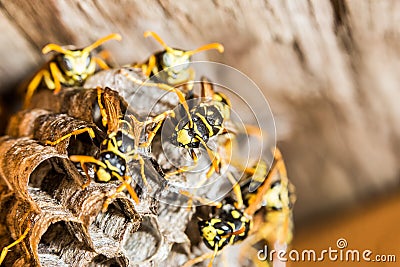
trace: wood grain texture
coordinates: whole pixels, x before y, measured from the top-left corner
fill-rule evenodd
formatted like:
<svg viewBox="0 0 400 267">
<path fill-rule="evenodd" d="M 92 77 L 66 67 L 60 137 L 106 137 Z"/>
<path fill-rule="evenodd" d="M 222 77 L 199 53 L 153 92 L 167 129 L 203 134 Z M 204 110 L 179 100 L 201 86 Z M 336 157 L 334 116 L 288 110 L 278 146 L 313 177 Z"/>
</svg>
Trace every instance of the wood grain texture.
<svg viewBox="0 0 400 267">
<path fill-rule="evenodd" d="M 195 59 L 206 59 L 222 62 L 241 70 L 257 83 L 268 99 L 276 119 L 277 136 L 287 163 L 289 174 L 297 188 L 298 200 L 296 208 L 297 218 L 305 218 L 312 213 L 350 202 L 356 202 L 375 193 L 382 193 L 399 185 L 400 127 L 400 91 L 398 87 L 400 80 L 400 3 L 395 0 L 371 1 L 319 0 L 277 1 L 197 1 L 189 3 L 181 1 L 160 0 L 156 1 L 77 1 L 14 1 L 0 0 L 0 28 L 2 32 L 0 74 L 0 90 L 5 93 L 15 90 L 15 86 L 34 72 L 46 58 L 40 51 L 42 46 L 50 42 L 83 46 L 111 32 L 118 32 L 124 37 L 121 42 L 110 42 L 104 45 L 115 56 L 117 63 L 124 64 L 145 60 L 152 52 L 161 49 L 156 42 L 142 38 L 144 30 L 153 30 L 160 34 L 167 43 L 177 47 L 190 49 L 206 43 L 218 41 L 225 45 L 225 53 L 221 55 L 213 52 L 196 55 Z"/>
</svg>

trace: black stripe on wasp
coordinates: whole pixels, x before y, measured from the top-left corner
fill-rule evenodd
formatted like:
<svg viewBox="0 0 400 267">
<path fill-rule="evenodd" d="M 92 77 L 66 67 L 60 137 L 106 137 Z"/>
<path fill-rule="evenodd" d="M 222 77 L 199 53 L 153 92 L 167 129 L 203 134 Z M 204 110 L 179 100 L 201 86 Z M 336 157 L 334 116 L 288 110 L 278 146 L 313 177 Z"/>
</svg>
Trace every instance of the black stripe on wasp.
<svg viewBox="0 0 400 267">
<path fill-rule="evenodd" d="M 111 89 L 107 88 L 103 90 L 98 86 L 97 92 L 102 124 L 107 130 L 107 137 L 100 143 L 100 151 L 97 156 L 79 155 L 71 155 L 69 160 L 79 163 L 88 180 L 83 187 L 87 186 L 91 180 L 88 170 L 88 165 L 94 166 L 94 176 L 97 182 L 108 182 L 113 179 L 117 179 L 122 182 L 114 194 L 107 198 L 103 205 L 103 211 L 107 210 L 108 206 L 115 197 L 122 191 L 126 189 L 134 201 L 138 203 L 140 199 L 131 185 L 132 178 L 129 174 L 127 162 L 131 160 L 139 161 L 140 165 L 140 173 L 144 184 L 147 185 L 147 179 L 145 173 L 144 151 L 149 150 L 153 139 L 166 117 L 170 115 L 169 111 L 163 113 L 155 117 L 142 122 L 136 119 L 135 115 L 129 115 L 126 117 L 129 121 L 125 120 L 122 113 L 119 100 L 112 96 Z M 95 138 L 95 134 L 92 128 L 88 127 L 71 132 L 54 141 L 45 141 L 49 145 L 55 145 L 72 136 L 87 132 L 91 138 Z M 141 135 L 148 125 L 155 125 L 148 133 L 146 141 L 141 141 Z"/>
<path fill-rule="evenodd" d="M 239 255 L 239 262 L 245 257 L 251 256 L 250 260 L 258 266 L 269 266 L 269 262 L 261 262 L 257 257 L 257 251 L 253 246 L 262 242 L 266 242 L 273 245 L 289 245 L 292 239 L 293 224 L 292 219 L 292 209 L 295 201 L 294 188 L 288 179 L 285 165 L 280 151 L 276 149 L 274 155 L 274 161 L 269 172 L 266 162 L 260 161 L 255 168 L 248 168 L 244 171 L 251 176 L 235 184 L 234 177 L 228 177 L 233 184 L 233 197 L 226 197 L 220 202 L 213 201 L 193 195 L 185 191 L 181 191 L 181 193 L 196 201 L 209 206 L 213 206 L 213 209 L 207 220 L 199 220 L 198 225 L 199 233 L 206 247 L 212 250 L 212 251 L 192 259 L 183 264 L 182 267 L 189 267 L 206 260 L 211 259 L 207 267 L 211 267 L 216 256 L 222 252 L 227 246 L 242 242 L 241 251 Z M 255 192 L 248 192 L 249 184 L 255 181 L 259 181 L 260 185 Z M 227 176 L 233 176 L 228 171 Z"/>
<path fill-rule="evenodd" d="M 79 49 L 67 47 L 63 47 L 56 44 L 48 44 L 42 49 L 42 53 L 46 54 L 52 51 L 57 52 L 34 76 L 28 85 L 24 103 L 24 107 L 29 106 L 32 96 L 42 81 L 48 89 L 53 90 L 56 95 L 59 92 L 63 85 L 69 87 L 82 85 L 87 78 L 95 73 L 97 64 L 102 69 L 109 69 L 108 65 L 99 57 L 93 55 L 92 51 L 105 42 L 113 39 L 117 40 L 121 40 L 121 35 L 113 33 L 99 39 L 87 47 Z"/>
<path fill-rule="evenodd" d="M 143 37 L 152 37 L 163 46 L 164 50 L 157 52 L 149 57 L 146 62 L 132 64 L 131 67 L 142 69 L 143 74 L 148 78 L 155 77 L 155 81 L 167 84 L 171 86 L 184 86 L 184 92 L 186 93 L 193 88 L 192 83 L 195 77 L 195 71 L 190 66 L 192 55 L 202 51 L 215 49 L 221 53 L 224 51 L 224 47 L 218 43 L 210 43 L 202 46 L 194 50 L 185 51 L 185 50 L 170 47 L 154 32 L 150 31 L 146 31 Z"/>
</svg>

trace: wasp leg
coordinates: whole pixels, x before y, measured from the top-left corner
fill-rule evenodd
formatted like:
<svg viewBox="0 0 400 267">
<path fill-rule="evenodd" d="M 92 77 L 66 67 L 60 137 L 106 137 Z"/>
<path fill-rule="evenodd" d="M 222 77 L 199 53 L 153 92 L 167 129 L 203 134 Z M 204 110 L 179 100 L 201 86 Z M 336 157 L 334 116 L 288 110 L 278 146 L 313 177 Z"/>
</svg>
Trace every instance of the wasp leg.
<svg viewBox="0 0 400 267">
<path fill-rule="evenodd" d="M 124 177 L 124 178 L 116 174 L 113 175 L 119 179 L 122 183 L 116 190 L 116 192 L 107 198 L 105 202 L 103 203 L 102 212 L 105 212 L 107 209 L 112 200 L 121 192 L 125 189 L 127 189 L 133 200 L 137 203 L 139 203 L 139 199 L 136 193 L 133 189 L 130 184 L 132 180 L 133 179 L 129 176 L 130 177 Z"/>
<path fill-rule="evenodd" d="M 244 126 L 247 135 L 254 136 L 258 138 L 262 141 L 265 137 L 263 137 L 263 134 L 266 134 L 258 127 L 253 125 L 245 124 Z"/>
<path fill-rule="evenodd" d="M 143 157 L 138 155 L 138 159 L 140 164 L 140 171 L 143 182 L 147 188 L 148 184 L 147 179 L 145 175 L 145 163 Z"/>
<path fill-rule="evenodd" d="M 213 171 L 211 171 L 207 172 L 207 178 L 211 177 L 214 171 L 219 174 L 220 174 L 221 162 L 221 158 L 218 153 L 215 152 L 211 149 L 208 146 L 203 139 L 199 138 L 200 141 L 206 149 L 207 152 L 212 163 L 212 165 Z"/>
<path fill-rule="evenodd" d="M 86 182 L 80 187 L 83 189 L 84 189 L 88 186 L 90 185 L 91 181 L 91 179 L 88 172 L 87 166 L 83 163 L 81 163 L 81 166 L 84 171 L 87 178 L 87 182 Z"/>
<path fill-rule="evenodd" d="M 212 267 L 213 262 L 215 258 L 218 253 L 218 251 L 219 247 L 217 246 L 215 246 L 214 252 L 212 254 L 209 264 L 206 266 L 211 267 Z"/>
<path fill-rule="evenodd" d="M 188 203 L 189 207 L 191 207 L 192 203 L 192 199 L 196 200 L 205 205 L 210 205 L 210 204 L 215 206 L 220 207 L 220 206 L 219 202 L 214 202 L 210 200 L 196 196 L 195 195 L 197 191 L 197 189 L 205 183 L 208 179 L 209 178 L 205 178 L 196 184 L 195 188 L 195 192 L 194 194 L 184 191 L 180 192 L 184 195 L 188 196 L 190 199 Z M 227 172 L 227 177 L 228 179 L 231 183 L 233 187 L 233 191 L 236 197 L 236 202 L 235 206 L 239 209 L 243 207 L 243 200 L 241 191 L 239 183 L 238 183 L 230 172 Z"/>
<path fill-rule="evenodd" d="M 166 179 L 170 179 L 171 176 L 177 175 L 181 173 L 187 172 L 193 169 L 197 166 L 198 161 L 198 157 L 197 156 L 194 152 L 195 151 L 190 151 L 192 152 L 191 155 L 192 158 L 194 163 L 193 165 L 189 166 L 180 167 L 180 168 L 174 171 L 166 173 L 164 177 Z"/>
<path fill-rule="evenodd" d="M 98 53 L 97 54 L 101 59 L 105 60 L 109 60 L 111 57 L 111 55 L 109 51 L 107 50 L 103 50 Z"/>
<path fill-rule="evenodd" d="M 73 155 L 69 157 L 71 161 L 76 162 L 80 162 L 81 165 L 89 181 L 83 185 L 85 186 L 86 184 L 90 184 L 91 179 L 88 173 L 87 168 L 85 164 L 88 163 L 92 163 L 105 169 L 107 169 L 107 165 L 101 161 L 91 156 L 81 155 Z"/>
<path fill-rule="evenodd" d="M 227 177 L 228 179 L 231 183 L 233 187 L 233 191 L 236 197 L 236 203 L 237 207 L 236 208 L 240 209 L 244 206 L 243 201 L 242 194 L 239 183 L 238 183 L 230 172 L 227 172 Z"/>
<path fill-rule="evenodd" d="M 205 183 L 205 181 L 211 177 L 215 172 L 218 174 L 220 174 L 220 170 L 222 163 L 221 158 L 218 153 L 217 153 L 213 151 L 200 139 L 199 139 L 203 144 L 205 147 L 210 159 L 212 164 L 208 170 L 206 174 L 206 178 L 200 182 L 197 186 L 200 186 Z M 184 171 L 188 171 L 188 169 L 184 169 L 184 167 L 183 167 Z M 192 166 L 189 167 L 194 167 L 197 165 L 196 164 Z M 174 175 L 178 173 L 171 173 Z"/>
<path fill-rule="evenodd" d="M 24 102 L 24 108 L 27 108 L 29 105 L 32 97 L 34 93 L 38 87 L 43 78 L 46 77 L 50 78 L 50 74 L 48 70 L 46 69 L 42 69 L 36 74 L 29 84 L 27 88 L 27 91 Z"/>
<path fill-rule="evenodd" d="M 213 252 L 208 252 L 210 253 L 206 253 L 200 256 L 195 258 L 188 261 L 183 265 L 180 267 L 189 267 L 201 262 L 205 261 L 205 260 L 210 258 L 212 259 L 216 257 L 213 255 L 217 253 Z M 212 262 L 211 261 L 211 265 L 209 264 L 208 266 L 212 266 Z"/>
<path fill-rule="evenodd" d="M 0 257 L 0 265 L 1 265 L 10 249 L 11 248 L 22 242 L 23 240 L 27 235 L 31 229 L 31 226 L 29 225 L 24 232 L 19 238 L 9 245 L 3 248 Z"/>
<path fill-rule="evenodd" d="M 260 203 L 261 203 L 264 196 L 270 188 L 272 180 L 272 178 L 275 174 L 277 170 L 276 167 L 276 165 L 273 165 L 267 175 L 265 179 L 269 181 L 263 183 L 257 190 L 257 193 L 255 197 L 253 202 L 245 209 L 245 213 L 251 216 L 255 213 L 259 204 Z"/>
<path fill-rule="evenodd" d="M 157 125 L 152 129 L 154 130 L 149 131 L 147 138 L 147 141 L 140 144 L 140 147 L 145 147 L 145 148 L 150 146 L 153 140 L 153 139 L 157 133 L 163 122 L 168 116 L 170 116 L 174 117 L 175 115 L 173 111 L 169 110 L 159 115 L 144 122 L 139 121 L 135 116 L 131 114 L 127 116 L 133 121 L 133 130 L 136 135 L 137 135 L 135 140 L 136 142 L 136 139 L 140 139 L 140 136 L 139 136 L 142 131 L 148 124 L 154 123 Z M 120 120 L 131 128 L 129 129 L 132 130 L 132 125 L 128 122 L 124 120 Z"/>
<path fill-rule="evenodd" d="M 133 132 L 133 128 L 131 124 L 132 123 L 130 123 L 127 121 L 123 119 L 119 119 L 119 129 L 123 129 L 124 125 L 128 128 L 128 132 L 130 133 Z"/>
<path fill-rule="evenodd" d="M 93 57 L 93 59 L 96 63 L 101 69 L 106 70 L 110 69 L 110 68 L 104 60 L 98 57 Z"/>
<path fill-rule="evenodd" d="M 49 66 L 51 74 L 53 78 L 54 86 L 54 94 L 58 94 L 61 89 L 61 83 L 60 79 L 62 79 L 63 80 L 61 71 L 59 69 L 56 64 L 57 63 L 51 62 Z"/>
<path fill-rule="evenodd" d="M 87 178 L 87 182 L 86 182 L 80 187 L 83 189 L 84 189 L 88 186 L 90 185 L 91 181 L 90 175 L 89 175 L 87 166 L 84 164 L 86 163 L 81 161 L 80 163 L 81 167 L 85 173 L 85 174 Z"/>
<path fill-rule="evenodd" d="M 181 173 L 184 173 L 189 171 L 196 167 L 197 164 L 191 166 L 187 166 L 181 167 L 180 168 L 174 171 L 166 173 L 164 177 L 166 179 L 170 179 L 170 177 L 177 175 Z"/>
<path fill-rule="evenodd" d="M 125 76 L 131 81 L 142 86 L 155 87 L 157 87 L 165 91 L 171 92 L 176 94 L 179 100 L 179 101 L 183 106 L 188 116 L 189 122 L 190 122 L 190 126 L 192 126 L 192 121 L 191 116 L 189 111 L 189 107 L 186 101 L 186 99 L 183 93 L 177 89 L 169 85 L 161 83 L 148 82 L 142 81 L 134 77 L 128 73 L 123 69 L 122 68 L 121 73 Z"/>
<path fill-rule="evenodd" d="M 95 57 L 95 62 L 103 69 L 110 69 L 110 66 L 115 66 L 117 65 L 109 50 L 103 50 L 98 53 L 97 54 L 98 57 Z M 100 63 L 96 60 L 99 60 L 103 63 Z M 104 64 L 103 66 L 101 65 Z"/>
<path fill-rule="evenodd" d="M 45 140 L 45 144 L 53 146 L 56 145 L 62 141 L 72 136 L 75 136 L 81 134 L 85 132 L 87 132 L 91 138 L 94 138 L 95 136 L 95 134 L 92 128 L 88 127 L 84 127 L 86 128 L 79 129 L 71 132 L 54 141 Z"/>
<path fill-rule="evenodd" d="M 171 110 L 158 115 L 156 117 L 146 121 L 144 123 L 145 127 L 148 124 L 153 123 L 157 124 L 156 125 L 152 130 L 148 132 L 147 141 L 140 145 L 143 147 L 149 147 L 151 144 L 158 131 L 162 124 L 165 119 L 170 116 L 174 117 L 175 115 L 173 111 Z"/>
<path fill-rule="evenodd" d="M 212 175 L 216 172 L 214 167 L 213 166 L 212 164 L 206 174 L 206 178 L 205 180 L 209 179 Z"/>
<path fill-rule="evenodd" d="M 208 181 L 209 177 L 206 176 L 206 177 L 202 179 L 195 185 L 194 194 L 194 195 L 196 194 L 198 189 L 205 184 L 206 181 Z M 192 200 L 191 198 L 188 202 L 188 208 L 190 209 L 192 204 Z M 212 169 L 212 166 L 209 168 Z"/>
<path fill-rule="evenodd" d="M 136 203 L 139 203 L 139 198 L 134 190 L 131 185 L 132 177 L 128 176 L 125 176 L 124 179 L 125 182 L 121 186 L 125 184 L 125 186 L 128 191 L 128 192 L 132 198 Z"/>
<path fill-rule="evenodd" d="M 154 129 L 148 133 L 148 137 L 147 141 L 138 145 L 137 142 L 135 146 L 145 147 L 145 148 L 150 146 L 155 136 L 162 124 L 166 117 L 170 115 L 172 111 L 168 111 L 163 113 L 152 119 L 148 120 L 144 122 L 140 122 L 134 115 L 129 115 L 130 119 L 134 122 L 133 125 L 135 134 L 139 135 L 147 124 L 156 123 L 156 125 Z M 143 181 L 146 186 L 148 185 L 147 179 L 145 175 L 145 163 L 143 157 L 136 153 L 138 152 L 134 148 L 127 156 L 139 161 L 141 168 L 141 176 Z M 123 122 L 132 127 L 131 124 L 123 120 L 120 121 Z M 140 136 L 136 136 L 135 141 L 136 142 L 140 139 Z"/>
<path fill-rule="evenodd" d="M 264 179 L 262 185 L 257 189 L 257 193 L 253 202 L 246 208 L 245 213 L 251 215 L 253 215 L 257 209 L 257 207 L 262 200 L 264 195 L 266 194 L 270 187 L 272 181 L 272 177 L 277 173 L 279 173 L 284 186 L 288 186 L 288 180 L 286 170 L 282 156 L 282 154 L 277 147 L 274 154 L 274 161 L 268 173 Z M 257 166 L 255 169 L 247 168 L 246 171 L 247 172 L 256 174 L 257 170 Z M 264 182 L 265 179 L 268 182 Z"/>
<path fill-rule="evenodd" d="M 146 77 L 150 77 L 151 72 L 152 72 L 156 65 L 156 59 L 154 55 L 151 55 L 149 58 L 148 62 L 147 64 L 143 64 L 142 67 L 143 72 Z"/>
<path fill-rule="evenodd" d="M 143 75 L 149 78 L 151 74 L 151 73 L 156 66 L 156 59 L 154 55 L 151 55 L 148 60 L 147 62 L 143 63 L 135 63 L 127 66 L 129 66 L 135 68 L 140 68 L 142 71 Z M 156 69 L 155 72 L 157 72 Z"/>
<path fill-rule="evenodd" d="M 98 160 L 91 156 L 79 155 L 72 155 L 71 157 L 70 155 L 70 160 L 74 162 L 79 162 L 81 165 L 82 169 L 83 169 L 88 180 L 83 186 L 82 184 L 82 189 L 83 189 L 89 185 L 91 181 L 91 178 L 88 172 L 87 168 L 85 164 L 87 163 L 91 163 L 95 164 L 104 168 L 106 168 L 106 165 L 102 162 Z"/>
<path fill-rule="evenodd" d="M 215 172 L 220 173 L 216 171 L 215 164 L 218 168 L 218 166 L 222 166 L 235 165 L 233 164 L 235 163 L 231 162 L 232 156 L 233 144 L 232 139 L 233 139 L 229 134 L 227 139 L 224 143 L 220 143 L 218 146 L 218 151 L 216 152 L 211 151 L 212 158 L 210 159 L 214 158 L 215 160 L 212 165 L 209 169 L 206 175 L 207 178 L 210 178 L 214 173 Z"/>
<path fill-rule="evenodd" d="M 215 201 L 205 198 L 197 196 L 185 190 L 179 190 L 179 193 L 193 200 L 195 200 L 204 205 L 209 205 L 217 207 L 215 208 L 220 208 L 222 207 L 222 203 L 217 201 Z"/>
</svg>

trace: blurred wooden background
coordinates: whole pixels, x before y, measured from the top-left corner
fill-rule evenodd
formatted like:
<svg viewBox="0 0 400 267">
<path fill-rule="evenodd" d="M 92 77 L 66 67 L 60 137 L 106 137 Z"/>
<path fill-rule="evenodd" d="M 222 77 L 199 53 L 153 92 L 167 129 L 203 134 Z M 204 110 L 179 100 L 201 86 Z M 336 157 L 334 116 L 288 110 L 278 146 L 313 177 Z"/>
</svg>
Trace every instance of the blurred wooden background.
<svg viewBox="0 0 400 267">
<path fill-rule="evenodd" d="M 150 30 L 155 31 L 173 46 L 185 49 L 191 49 L 209 42 L 221 42 L 226 47 L 223 55 L 213 52 L 196 55 L 194 59 L 206 59 L 225 63 L 245 73 L 262 89 L 270 104 L 276 120 L 277 137 L 287 163 L 289 174 L 297 188 L 298 200 L 295 209 L 296 221 L 306 223 L 311 215 L 333 213 L 335 209 L 357 204 L 383 194 L 387 194 L 399 187 L 400 129 L 400 2 L 396 0 L 368 1 L 321 0 L 211 1 L 178 1 L 166 0 L 150 1 L 106 0 L 78 1 L 0 0 L 0 28 L 1 36 L 0 89 L 2 101 L 8 104 L 2 110 L 11 110 L 17 85 L 35 72 L 47 58 L 41 54 L 41 47 L 50 42 L 62 45 L 73 44 L 78 46 L 84 46 L 112 32 L 120 33 L 124 39 L 120 42 L 111 41 L 104 46 L 112 52 L 120 65 L 144 60 L 161 47 L 153 40 L 143 38 L 143 31 Z"/>
</svg>

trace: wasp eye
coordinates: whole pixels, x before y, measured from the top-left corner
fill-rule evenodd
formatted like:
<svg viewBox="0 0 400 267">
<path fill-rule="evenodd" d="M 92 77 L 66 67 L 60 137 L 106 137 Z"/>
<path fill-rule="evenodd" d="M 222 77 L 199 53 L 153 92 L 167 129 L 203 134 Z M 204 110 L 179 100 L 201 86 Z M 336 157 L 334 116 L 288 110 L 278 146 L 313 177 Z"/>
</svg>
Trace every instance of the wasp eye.
<svg viewBox="0 0 400 267">
<path fill-rule="evenodd" d="M 62 59 L 62 64 L 64 68 L 64 69 L 69 71 L 73 69 L 72 63 L 68 58 L 64 57 Z"/>
<path fill-rule="evenodd" d="M 172 64 L 173 59 L 171 58 L 174 57 L 170 54 L 171 53 L 165 52 L 163 56 L 163 63 L 165 67 L 170 67 Z"/>
<path fill-rule="evenodd" d="M 90 64 L 92 59 L 91 56 L 91 54 L 89 54 L 86 59 L 86 67 L 89 67 Z"/>
<path fill-rule="evenodd" d="M 186 60 L 179 65 L 182 70 L 185 70 L 189 68 L 190 60 L 188 60 L 190 59 Z"/>
</svg>

